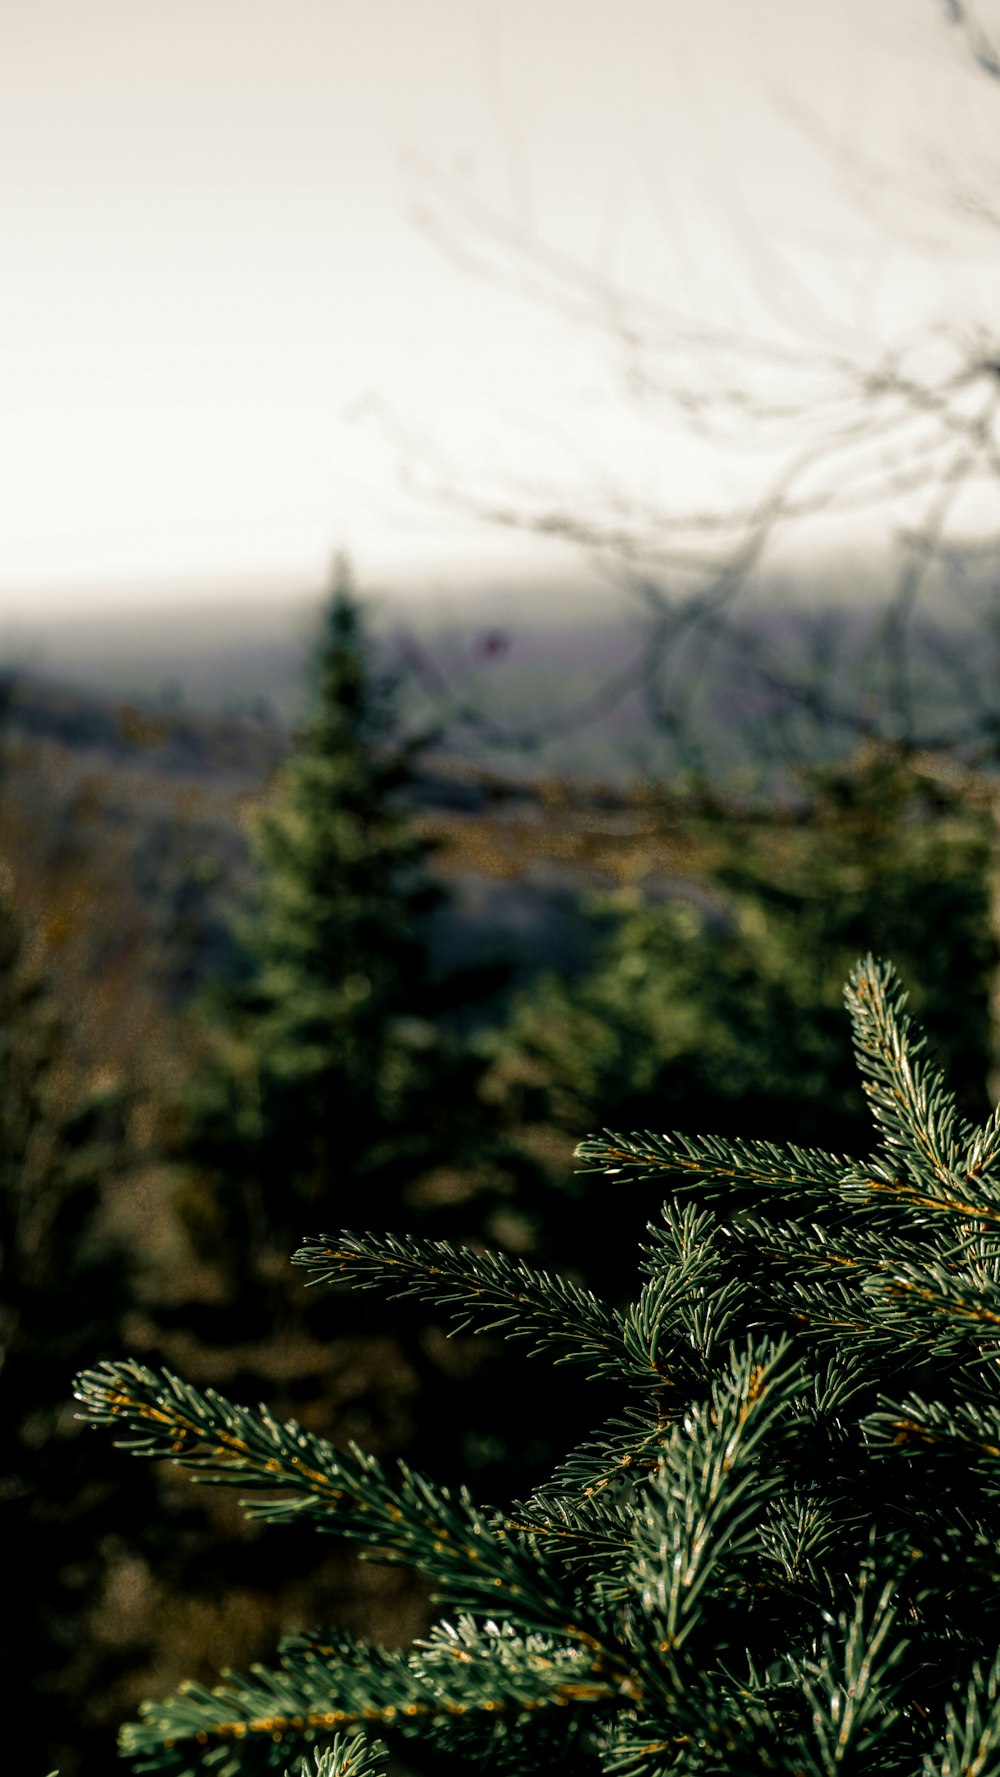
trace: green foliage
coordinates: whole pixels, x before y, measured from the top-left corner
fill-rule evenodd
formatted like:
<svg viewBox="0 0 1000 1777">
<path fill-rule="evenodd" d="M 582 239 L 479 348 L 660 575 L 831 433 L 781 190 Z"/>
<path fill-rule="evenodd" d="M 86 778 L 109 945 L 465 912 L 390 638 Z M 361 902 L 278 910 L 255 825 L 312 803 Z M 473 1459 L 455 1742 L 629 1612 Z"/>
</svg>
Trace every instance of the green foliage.
<svg viewBox="0 0 1000 1777">
<path fill-rule="evenodd" d="M 391 1236 L 372 1239 L 345 1233 L 334 1246 L 322 1241 L 307 1242 L 295 1257 L 316 1272 L 314 1282 L 348 1279 L 361 1288 L 381 1287 L 389 1297 L 417 1296 L 440 1307 L 458 1306 L 461 1312 L 453 1330 L 483 1332 L 503 1329 L 507 1337 L 530 1336 L 535 1352 L 554 1348 L 559 1354 L 555 1361 L 573 1361 L 600 1366 L 610 1350 L 617 1356 L 621 1347 L 614 1316 L 594 1295 L 567 1279 L 541 1272 L 504 1253 L 457 1252 L 446 1243 Z M 531 1321 L 525 1323 L 525 1310 L 531 1308 Z M 586 1337 L 581 1340 L 582 1327 L 590 1328 Z"/>
<path fill-rule="evenodd" d="M 251 1512 L 274 1523 L 302 1522 L 360 1543 L 366 1558 L 416 1567 L 430 1578 L 444 1614 L 425 1638 L 398 1652 L 321 1631 L 287 1638 L 275 1664 L 148 1705 L 122 1737 L 137 1770 L 234 1777 L 313 1757 L 316 1776 L 378 1768 L 383 1742 L 416 1770 L 465 1769 L 651 1777 L 670 1770 L 726 1777 L 989 1772 L 1000 1762 L 1000 1577 L 995 1524 L 1000 1487 L 1000 1173 L 995 1165 L 1000 1115 L 976 1131 L 925 1052 L 892 969 L 869 958 L 852 972 L 848 995 L 858 1061 L 880 1144 L 866 1161 L 762 1141 L 670 1134 L 593 1134 L 579 1148 L 584 1166 L 612 1180 L 609 1207 L 650 1180 L 670 1190 L 641 1250 L 642 1290 L 627 1310 L 606 1308 L 588 1291 L 512 1261 L 408 1237 L 319 1236 L 296 1255 L 318 1283 L 336 1278 L 423 1295 L 460 1326 L 512 1332 L 590 1375 L 596 1401 L 613 1388 L 618 1412 L 521 1504 L 489 1508 L 398 1463 L 391 1471 L 372 1458 L 133 1362 L 102 1363 L 77 1382 L 84 1415 L 140 1454 L 174 1460 L 201 1482 L 241 1486 L 254 1496 Z"/>
<path fill-rule="evenodd" d="M 44 977 L 29 963 L 24 936 L 0 882 L 0 1348 L 0 1364 L 40 1365 L 52 1371 L 89 1335 L 98 1339 L 108 1327 L 104 1292 L 118 1272 L 117 1259 L 96 1233 L 101 1173 L 110 1156 L 115 1129 L 113 1096 L 88 1091 L 73 1057 L 67 1033 L 54 1014 Z M 24 1396 L 37 1402 L 35 1390 L 27 1384 Z"/>
<path fill-rule="evenodd" d="M 383 1748 L 380 1743 L 369 1744 L 363 1736 L 356 1735 L 348 1739 L 336 1735 L 330 1746 L 310 1759 L 303 1760 L 297 1777 L 381 1777 Z"/>
<path fill-rule="evenodd" d="M 84 1734 L 73 1714 L 71 1685 L 84 1691 L 107 1680 L 108 1652 L 93 1645 L 85 1627 L 102 1577 L 97 1545 L 121 1519 L 119 1489 L 81 1456 L 79 1429 L 66 1407 L 66 1384 L 74 1370 L 120 1345 L 124 1315 L 130 1300 L 130 1276 L 123 1254 L 101 1228 L 102 1187 L 120 1164 L 123 1102 L 115 1091 L 92 1089 L 75 1053 L 70 1033 L 55 1014 L 47 981 L 30 957 L 28 941 L 0 877 L 0 1501 L 7 1548 L 27 1578 L 10 1610 L 4 1649 L 4 1680 L 11 1700 L 32 1693 L 45 1713 L 47 1747 L 70 1777 Z M 4 1731 L 7 1754 L 15 1765 L 33 1769 L 38 1757 L 37 1725 L 29 1711 L 12 1709 Z"/>
<path fill-rule="evenodd" d="M 432 1022 L 435 1004 L 425 936 L 426 917 L 441 896 L 427 869 L 428 845 L 415 832 L 404 798 L 421 747 L 398 736 L 391 686 L 376 674 L 358 605 L 342 568 L 324 615 L 315 662 L 314 706 L 296 753 L 280 773 L 252 834 L 259 885 L 253 910 L 239 926 L 246 960 L 242 980 L 204 996 L 201 1035 L 205 1050 L 188 1090 L 180 1145 L 187 1181 L 180 1201 L 206 1252 L 232 1254 L 235 1283 L 265 1246 L 285 1257 L 320 1204 L 338 1201 L 343 1210 L 361 1189 L 376 1221 L 407 1181 L 457 1151 L 475 1121 L 474 1062 L 446 1040 Z M 449 1098 L 474 1108 L 449 1128 Z"/>
<path fill-rule="evenodd" d="M 854 958 L 868 951 L 893 955 L 906 975 L 921 979 L 920 1010 L 931 1022 L 966 1113 L 980 1114 L 991 1057 L 988 990 L 998 961 L 990 914 L 991 833 L 986 817 L 962 807 L 891 754 L 875 753 L 838 769 L 810 774 L 801 815 L 756 823 L 710 818 L 700 829 L 712 899 L 646 901 L 632 892 L 611 897 L 597 907 L 604 931 L 592 970 L 578 983 L 550 975 L 519 999 L 505 1028 L 493 1038 L 493 1089 L 511 1123 L 549 1125 L 571 1133 L 601 1120 L 623 1127 L 699 1127 L 709 1118 L 722 1134 L 852 1146 L 865 1140 L 866 1108 L 841 1037 L 841 984 Z M 627 1285 L 604 1257 L 603 1207 L 578 1191 L 569 1233 L 552 1217 L 559 1256 L 610 1289 Z"/>
</svg>

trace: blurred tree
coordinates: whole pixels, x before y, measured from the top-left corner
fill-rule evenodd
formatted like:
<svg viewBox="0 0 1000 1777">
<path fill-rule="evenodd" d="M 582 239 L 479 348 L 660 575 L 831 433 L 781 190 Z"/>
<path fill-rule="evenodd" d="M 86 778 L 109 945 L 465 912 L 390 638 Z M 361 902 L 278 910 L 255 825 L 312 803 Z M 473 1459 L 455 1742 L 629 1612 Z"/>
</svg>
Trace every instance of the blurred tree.
<svg viewBox="0 0 1000 1777">
<path fill-rule="evenodd" d="M 770 1139 L 783 1129 L 794 1142 L 850 1147 L 863 1141 L 865 1106 L 840 1039 L 840 984 L 851 958 L 868 947 L 898 956 L 905 979 L 921 982 L 918 999 L 957 1080 L 964 1113 L 981 1114 L 990 1062 L 989 987 L 999 954 L 991 923 L 991 823 L 946 787 L 923 779 L 901 755 L 880 748 L 864 752 L 846 766 L 808 773 L 808 798 L 799 817 L 712 821 L 705 831 L 712 902 L 673 898 L 653 902 L 630 890 L 596 904 L 603 935 L 594 968 L 576 985 L 549 974 L 516 1002 L 507 1025 L 492 1036 L 492 1092 L 514 1127 L 526 1126 L 535 1152 L 544 1128 L 562 1131 L 565 1156 L 553 1143 L 549 1190 L 573 1208 L 557 1240 L 580 1271 L 611 1288 L 649 1209 L 639 1198 L 616 1203 L 623 1239 L 608 1242 L 605 1194 L 564 1173 L 572 1138 L 599 1118 L 606 1127 L 697 1130 L 711 1099 L 720 1131 Z"/>
<path fill-rule="evenodd" d="M 200 1002 L 200 1027 L 204 1053 L 189 1085 L 183 1139 L 185 1216 L 201 1247 L 225 1251 L 233 1280 L 245 1279 L 248 1256 L 256 1275 L 285 1275 L 288 1251 L 321 1204 L 352 1215 L 363 1198 L 366 1219 L 406 1216 L 400 1192 L 447 1158 L 460 1164 L 475 1145 L 475 1062 L 433 1023 L 447 992 L 431 975 L 426 919 L 443 895 L 428 869 L 429 843 L 417 834 L 404 800 L 426 737 L 407 740 L 398 733 L 391 682 L 379 676 L 345 565 L 341 563 L 324 614 L 315 658 L 313 708 L 295 755 L 279 772 L 266 806 L 253 823 L 252 845 L 259 876 L 254 906 L 236 925 L 245 952 L 241 979 L 213 987 Z"/>
<path fill-rule="evenodd" d="M 416 1462 L 430 1449 L 449 1478 L 472 1466 L 489 1472 L 491 1489 L 501 1490 L 545 1455 L 565 1424 L 526 1429 L 521 1381 L 498 1341 L 452 1342 L 416 1304 L 381 1305 L 305 1292 L 286 1262 L 306 1229 L 324 1215 L 389 1231 L 489 1241 L 520 1251 L 534 1238 L 541 1176 L 535 1161 L 513 1141 L 480 1091 L 486 1061 L 451 1015 L 497 992 L 497 969 L 461 969 L 442 979 L 431 955 L 428 917 L 446 895 L 430 868 L 431 845 L 417 832 L 410 802 L 427 736 L 404 737 L 395 712 L 393 680 L 380 676 L 359 607 L 342 564 L 324 614 L 314 665 L 314 705 L 294 756 L 280 771 L 251 838 L 259 874 L 254 903 L 238 924 L 245 958 L 242 977 L 201 996 L 172 1148 L 181 1173 L 177 1201 L 194 1248 L 214 1280 L 215 1301 L 179 1302 L 156 1316 L 167 1332 L 199 1326 L 202 1357 L 183 1356 L 205 1381 L 220 1374 L 212 1350 L 240 1355 L 236 1384 L 255 1393 L 275 1386 L 259 1336 L 262 1319 L 270 1326 L 267 1350 L 279 1350 L 293 1410 L 335 1415 L 346 1436 L 380 1437 Z M 364 1363 L 348 1406 L 320 1340 L 374 1338 L 395 1343 L 378 1380 Z M 580 1410 L 574 1396 L 564 1404 L 571 1424 Z"/>
<path fill-rule="evenodd" d="M 184 1091 L 175 1147 L 184 1174 L 178 1201 L 198 1251 L 226 1273 L 227 1313 L 246 1311 L 259 1326 L 262 1287 L 279 1317 L 302 1321 L 314 1299 L 290 1290 L 287 1256 L 320 1209 L 387 1227 L 419 1225 L 475 1233 L 514 1185 L 504 1169 L 505 1146 L 477 1092 L 483 1062 L 449 1025 L 446 1013 L 497 988 L 496 971 L 464 970 L 443 979 L 431 960 L 429 917 L 446 896 L 430 869 L 431 844 L 415 830 L 412 791 L 429 735 L 402 733 L 392 679 L 380 673 L 346 566 L 341 562 L 324 612 L 313 664 L 312 709 L 293 758 L 280 769 L 251 833 L 258 878 L 253 904 L 235 924 L 243 949 L 242 973 L 201 995 L 194 1034 L 197 1058 Z"/>
<path fill-rule="evenodd" d="M 6 882 L 0 876 L 0 1502 L 10 1585 L 18 1563 L 17 1603 L 5 1615 L 3 1669 L 5 1753 L 13 1768 L 35 1769 L 40 1755 L 72 1777 L 92 1758 L 106 1762 L 114 1743 L 98 1702 L 130 1655 L 91 1634 L 90 1622 L 105 1576 L 104 1543 L 122 1524 L 121 1493 L 112 1471 L 81 1458 L 81 1437 L 68 1395 L 69 1381 L 83 1354 L 105 1357 L 120 1342 L 131 1292 L 130 1265 L 102 1225 L 103 1187 L 122 1166 L 124 1101 L 120 1092 L 90 1088 L 66 1028 L 55 1016 L 45 978 L 30 961 L 28 941 L 14 913 Z M 149 1488 L 128 1500 L 127 1517 L 142 1516 Z M 44 1755 L 39 1754 L 39 1720 L 44 1722 Z"/>
</svg>

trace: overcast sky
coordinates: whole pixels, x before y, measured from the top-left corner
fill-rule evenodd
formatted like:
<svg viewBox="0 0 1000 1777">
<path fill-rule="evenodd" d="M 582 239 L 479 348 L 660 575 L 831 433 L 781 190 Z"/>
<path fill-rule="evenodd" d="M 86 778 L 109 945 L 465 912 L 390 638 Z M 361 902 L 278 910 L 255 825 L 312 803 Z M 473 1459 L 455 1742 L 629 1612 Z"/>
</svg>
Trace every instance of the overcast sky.
<svg viewBox="0 0 1000 1777">
<path fill-rule="evenodd" d="M 884 341 L 945 314 L 971 324 L 997 307 L 996 263 L 948 204 L 948 193 L 995 167 L 1000 94 L 975 74 L 933 0 L 397 0 L 0 0 L 0 617 L 203 597 L 211 584 L 237 599 L 255 587 L 317 584 L 333 549 L 348 547 L 362 576 L 425 589 L 472 576 L 485 563 L 555 566 L 554 546 L 516 544 L 429 491 L 547 480 L 583 502 L 602 476 L 666 503 L 739 497 L 749 470 L 719 463 L 672 422 L 630 410 L 607 339 L 462 262 L 480 249 L 474 207 L 485 204 L 603 278 L 618 277 L 677 312 L 740 328 L 777 326 L 769 296 L 801 300 L 828 324 Z M 427 230 L 426 213 L 443 215 L 426 168 L 445 173 L 472 208 L 445 207 L 450 247 Z"/>
</svg>

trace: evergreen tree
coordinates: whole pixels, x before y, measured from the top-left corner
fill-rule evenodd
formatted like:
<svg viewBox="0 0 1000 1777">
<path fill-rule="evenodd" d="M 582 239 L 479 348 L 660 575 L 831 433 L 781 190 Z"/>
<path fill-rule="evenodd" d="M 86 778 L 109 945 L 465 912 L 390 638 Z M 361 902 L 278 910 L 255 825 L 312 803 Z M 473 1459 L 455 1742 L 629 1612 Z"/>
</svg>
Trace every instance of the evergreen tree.
<svg viewBox="0 0 1000 1777">
<path fill-rule="evenodd" d="M 519 1186 L 491 1110 L 477 1095 L 483 1064 L 447 1016 L 496 986 L 495 972 L 463 970 L 448 977 L 435 964 L 429 915 L 445 908 L 445 891 L 431 870 L 433 845 L 419 833 L 414 807 L 427 734 L 409 735 L 398 713 L 397 684 L 383 672 L 343 564 L 322 615 L 312 668 L 312 709 L 291 759 L 279 772 L 251 831 L 257 882 L 253 902 L 237 925 L 245 959 L 241 976 L 204 994 L 172 1144 L 180 1180 L 176 1202 L 207 1273 L 201 1299 L 156 1306 L 163 1341 L 151 1356 L 166 1357 L 173 1333 L 186 1326 L 197 1332 L 199 1380 L 212 1380 L 218 1354 L 239 1355 L 241 1385 L 265 1394 L 269 1360 L 288 1377 L 292 1398 L 320 1412 L 332 1395 L 318 1355 L 330 1336 L 390 1338 L 405 1352 L 395 1393 L 370 1376 L 354 1399 L 361 1422 L 377 1422 L 392 1448 L 421 1460 L 431 1448 L 450 1474 L 477 1456 L 486 1467 L 516 1461 L 517 1403 L 502 1349 L 484 1344 L 456 1366 L 457 1350 L 427 1335 L 427 1317 L 414 1306 L 319 1300 L 294 1289 L 287 1261 L 307 1229 L 324 1216 L 459 1238 L 478 1237 Z M 410 1410 L 407 1376 L 420 1397 Z"/>
<path fill-rule="evenodd" d="M 202 1002 L 201 1037 L 206 1050 L 192 1076 L 179 1143 L 188 1180 L 179 1201 L 204 1250 L 229 1255 L 234 1290 L 260 1262 L 283 1277 L 288 1253 L 322 1203 L 347 1208 L 363 1192 L 366 1214 L 377 1222 L 398 1205 L 401 1187 L 461 1147 L 465 1125 L 473 1139 L 474 1110 L 455 1121 L 455 1105 L 475 1103 L 471 1083 L 477 1064 L 444 1037 L 432 1021 L 440 996 L 431 975 L 426 918 L 442 897 L 427 868 L 430 845 L 416 833 L 406 799 L 424 741 L 400 738 L 391 682 L 376 672 L 360 609 L 342 565 L 323 617 L 315 664 L 314 707 L 294 756 L 282 771 L 252 833 L 259 885 L 253 909 L 239 927 L 246 957 L 242 980 L 213 989 Z"/>
<path fill-rule="evenodd" d="M 867 1109 L 840 1037 L 842 982 L 854 958 L 868 950 L 894 956 L 905 975 L 921 979 L 917 1009 L 933 1025 L 945 1066 L 958 1083 L 961 1110 L 972 1117 L 985 1108 L 991 1045 L 989 999 L 998 960 L 991 920 L 991 837 L 989 821 L 890 751 L 878 750 L 836 767 L 808 773 L 800 814 L 755 821 L 712 815 L 695 828 L 708 893 L 701 899 L 648 900 L 630 891 L 595 904 L 599 943 L 591 969 L 577 982 L 548 973 L 515 1001 L 506 1025 L 491 1035 L 492 1090 L 509 1124 L 561 1131 L 567 1152 L 574 1133 L 600 1119 L 617 1127 L 657 1126 L 665 1120 L 694 1132 L 709 1115 L 720 1133 L 850 1145 L 864 1141 Z M 605 1288 L 629 1287 L 606 1244 L 602 1203 L 583 1180 L 571 1181 L 571 1243 L 559 1209 L 568 1188 L 563 1170 L 549 1166 L 546 1248 Z"/>
<path fill-rule="evenodd" d="M 28 939 L 0 876 L 0 1508 L 8 1553 L 8 1582 L 16 1555 L 24 1581 L 10 1597 L 3 1639 L 3 1681 L 8 1701 L 4 1733 L 7 1756 L 26 1770 L 38 1744 L 38 1712 L 44 1713 L 48 1746 L 68 1777 L 108 1731 L 91 1713 L 81 1722 L 74 1701 L 107 1686 L 122 1658 L 88 1634 L 88 1620 L 103 1578 L 99 1544 L 141 1503 L 132 1494 L 124 1511 L 118 1481 L 81 1458 L 80 1429 L 66 1409 L 66 1386 L 75 1369 L 120 1347 L 131 1282 L 126 1257 L 102 1228 L 103 1187 L 121 1164 L 123 1099 L 119 1093 L 90 1086 L 65 1025 L 56 1015 L 46 978 L 30 958 Z"/>
<path fill-rule="evenodd" d="M 602 1423 L 523 1504 L 490 1509 L 403 1466 L 389 1472 L 374 1459 L 130 1361 L 97 1366 L 78 1380 L 85 1418 L 117 1428 L 128 1448 L 188 1467 L 196 1480 L 258 1492 L 253 1515 L 353 1538 L 371 1559 L 414 1566 L 430 1576 L 445 1615 L 418 1644 L 398 1653 L 322 1631 L 289 1636 L 274 1668 L 188 1686 L 123 1731 L 123 1749 L 143 1772 L 240 1774 L 285 1769 L 302 1753 L 324 1777 L 383 1770 L 383 1739 L 419 1770 L 467 1769 L 472 1758 L 497 1771 L 657 1777 L 660 1772 L 827 1777 L 850 1772 L 955 1777 L 1000 1766 L 1000 1570 L 995 1522 L 1000 1479 L 1000 1109 L 978 1130 L 966 1123 L 909 1016 L 895 972 L 869 958 L 853 971 L 847 995 L 860 1069 L 879 1144 L 867 1161 L 792 1145 L 684 1135 L 592 1135 L 579 1149 L 584 1165 L 611 1179 L 609 1239 L 622 1193 L 647 1179 L 671 1188 L 641 1250 L 641 1290 L 627 1310 L 611 1309 L 588 1290 L 516 1260 L 404 1236 L 319 1236 L 296 1255 L 317 1283 L 328 1279 L 422 1296 L 464 1328 L 501 1328 L 593 1383 Z"/>
</svg>

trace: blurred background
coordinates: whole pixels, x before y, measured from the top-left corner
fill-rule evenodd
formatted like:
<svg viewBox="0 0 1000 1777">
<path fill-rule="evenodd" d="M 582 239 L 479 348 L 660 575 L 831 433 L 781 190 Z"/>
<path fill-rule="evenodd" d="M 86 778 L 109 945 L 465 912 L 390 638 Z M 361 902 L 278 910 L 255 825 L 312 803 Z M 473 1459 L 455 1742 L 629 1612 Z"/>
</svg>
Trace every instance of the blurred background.
<svg viewBox="0 0 1000 1777">
<path fill-rule="evenodd" d="M 289 1258 L 306 1234 L 372 1227 L 500 1247 L 624 1298 L 655 1197 L 614 1197 L 574 1170 L 573 1145 L 594 1127 L 700 1129 L 864 1152 L 870 1142 L 840 1002 L 845 971 L 867 948 L 896 959 L 969 1116 L 981 1116 L 1000 1085 L 1000 426 L 999 6 L 992 0 L 752 0 L 576 0 L 201 0 L 8 3 L 0 8 L 0 318 L 0 1525 L 31 1577 L 8 1614 L 1 1683 L 20 1768 L 91 1777 L 112 1768 L 116 1728 L 148 1696 L 271 1655 L 281 1634 L 324 1624 L 401 1642 L 428 1620 L 420 1580 L 243 1520 L 237 1504 L 79 1431 L 71 1395 L 77 1369 L 126 1352 L 504 1501 L 525 1493 L 595 1417 L 551 1372 L 496 1340 L 458 1338 L 414 1304 L 304 1288 Z"/>
</svg>

